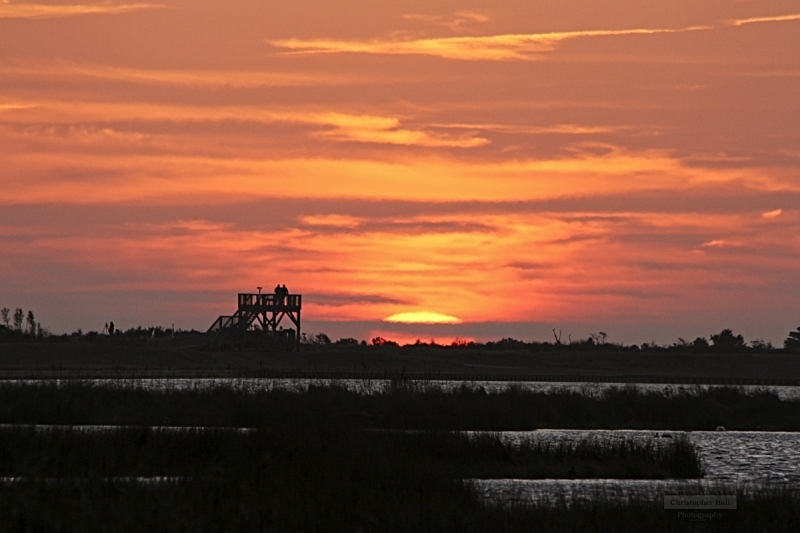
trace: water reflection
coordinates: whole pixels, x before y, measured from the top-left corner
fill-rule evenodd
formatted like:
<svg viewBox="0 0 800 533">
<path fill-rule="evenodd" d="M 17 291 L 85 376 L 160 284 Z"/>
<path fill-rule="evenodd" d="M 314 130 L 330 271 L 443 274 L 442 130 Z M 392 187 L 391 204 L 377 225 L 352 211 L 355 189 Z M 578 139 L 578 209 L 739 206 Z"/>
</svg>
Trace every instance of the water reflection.
<svg viewBox="0 0 800 533">
<path fill-rule="evenodd" d="M 655 442 L 663 442 L 682 434 L 695 444 L 706 476 L 701 480 L 519 480 L 510 479 L 471 480 L 484 499 L 493 502 L 534 502 L 546 505 L 560 503 L 568 505 L 578 502 L 609 498 L 627 500 L 633 497 L 657 498 L 664 494 L 695 493 L 733 493 L 737 491 L 756 492 L 767 487 L 800 487 L 800 433 L 784 432 L 748 432 L 730 431 L 664 432 L 629 430 L 541 430 L 529 432 L 501 432 L 507 441 L 518 442 L 527 438 L 540 439 L 547 442 L 593 438 L 609 440 L 631 438 Z"/>
<path fill-rule="evenodd" d="M 755 492 L 769 486 L 800 487 L 800 433 L 782 432 L 697 431 L 684 434 L 696 445 L 705 473 L 705 480 L 517 480 L 511 479 L 471 480 L 483 498 L 491 502 L 533 502 L 545 504 L 595 501 L 599 498 L 629 499 L 635 497 L 657 498 L 664 494 L 691 493 L 731 493 L 736 491 Z M 389 380 L 335 379 L 213 378 L 140 378 L 132 379 L 34 380 L 1 380 L 5 386 L 51 383 L 60 386 L 77 382 L 97 387 L 119 387 L 150 390 L 208 390 L 222 388 L 252 392 L 279 390 L 302 392 L 313 386 L 337 386 L 363 394 L 377 394 L 391 389 L 393 382 Z M 451 391 L 462 387 L 494 393 L 502 392 L 511 388 L 547 394 L 569 392 L 596 397 L 611 388 L 635 387 L 642 392 L 656 392 L 667 395 L 689 393 L 729 386 L 721 385 L 695 385 L 549 382 L 445 381 L 432 380 L 407 382 L 403 384 L 421 391 L 430 388 Z M 539 430 L 531 432 L 501 432 L 505 438 L 515 442 L 528 437 L 549 440 L 579 440 L 583 438 L 618 439 L 629 437 L 665 442 L 680 433 L 628 430 Z M 786 386 L 736 386 L 748 394 L 764 391 L 775 393 L 781 400 L 800 400 L 800 387 Z M 98 426 L 90 430 L 109 430 Z"/>
</svg>

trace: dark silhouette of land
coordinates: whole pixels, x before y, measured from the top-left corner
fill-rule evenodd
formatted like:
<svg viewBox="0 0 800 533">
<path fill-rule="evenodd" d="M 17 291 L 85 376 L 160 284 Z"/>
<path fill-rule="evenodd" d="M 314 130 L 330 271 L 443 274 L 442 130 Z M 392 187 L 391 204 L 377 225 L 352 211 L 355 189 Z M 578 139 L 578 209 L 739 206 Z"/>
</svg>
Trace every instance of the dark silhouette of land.
<svg viewBox="0 0 800 533">
<path fill-rule="evenodd" d="M 302 345 L 297 353 L 284 350 L 215 352 L 169 347 L 171 342 L 147 341 L 128 342 L 124 339 L 85 335 L 81 338 L 65 337 L 28 342 L 24 337 L 0 344 L 0 378 L 39 377 L 224 377 L 228 376 L 362 378 L 398 377 L 428 379 L 639 382 L 750 384 L 800 384 L 800 355 L 782 350 L 734 352 L 723 349 L 695 352 L 677 349 L 630 349 L 606 345 L 587 348 L 548 345 L 544 347 L 512 342 L 478 346 L 362 346 L 358 344 Z"/>
<path fill-rule="evenodd" d="M 0 426 L 0 475 L 13 481 L 0 484 L 0 529 L 11 531 L 335 531 L 393 532 L 576 531 L 686 531 L 687 521 L 663 506 L 663 499 L 645 495 L 624 500 L 612 496 L 582 503 L 486 505 L 465 478 L 484 477 L 672 477 L 693 478 L 700 474 L 696 452 L 688 440 L 674 439 L 664 449 L 624 442 L 609 445 L 589 440 L 543 447 L 533 443 L 517 447 L 506 444 L 496 435 L 471 436 L 443 431 L 367 431 L 355 416 L 340 417 L 354 406 L 339 400 L 360 396 L 338 388 L 313 388 L 305 393 L 274 391 L 254 394 L 227 389 L 154 392 L 117 386 L 95 387 L 79 383 L 58 386 L 53 382 L 0 386 L 4 422 L 84 424 L 106 420 L 125 426 L 94 431 L 71 427 L 40 429 L 28 425 Z M 800 501 L 790 490 L 771 487 L 755 494 L 729 488 L 737 497 L 737 511 L 724 513 L 707 531 L 796 531 L 800 514 Z M 400 385 L 382 396 L 361 395 L 359 401 L 387 400 L 402 410 L 389 423 L 394 426 L 423 421 L 430 405 L 421 393 Z M 215 419 L 229 428 L 259 421 L 254 430 L 151 428 L 149 423 L 167 414 L 172 424 Z M 460 407 L 463 415 L 481 411 L 457 396 L 439 404 Z M 696 488 L 692 493 L 719 494 L 717 488 Z M 486 393 L 462 393 L 484 403 Z M 641 398 L 629 394 L 625 402 L 634 407 Z M 509 406 L 519 403 L 520 393 L 511 393 Z M 643 414 L 650 413 L 647 405 L 638 405 Z M 524 406 L 527 412 L 547 411 Z M 574 404 L 569 412 L 582 412 Z"/>
</svg>

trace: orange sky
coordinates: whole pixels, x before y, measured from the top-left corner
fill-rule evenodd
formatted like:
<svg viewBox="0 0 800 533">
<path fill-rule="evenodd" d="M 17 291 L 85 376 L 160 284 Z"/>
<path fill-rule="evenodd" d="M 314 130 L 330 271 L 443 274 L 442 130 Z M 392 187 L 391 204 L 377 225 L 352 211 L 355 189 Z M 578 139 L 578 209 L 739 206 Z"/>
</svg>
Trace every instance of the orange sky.
<svg viewBox="0 0 800 533">
<path fill-rule="evenodd" d="M 667 342 L 719 332 L 723 327 L 778 343 L 800 323 L 800 10 L 795 1 L 546 1 L 276 2 L 270 1 L 40 2 L 0 1 L 0 307 L 32 309 L 55 332 L 98 329 L 111 319 L 121 328 L 157 324 L 204 329 L 218 316 L 234 311 L 236 293 L 280 282 L 305 295 L 306 330 L 341 337 L 451 338 L 550 340 L 553 326 L 578 339 L 602 329 L 613 342 Z M 439 325 L 404 324 L 416 316 L 445 321 Z"/>
</svg>

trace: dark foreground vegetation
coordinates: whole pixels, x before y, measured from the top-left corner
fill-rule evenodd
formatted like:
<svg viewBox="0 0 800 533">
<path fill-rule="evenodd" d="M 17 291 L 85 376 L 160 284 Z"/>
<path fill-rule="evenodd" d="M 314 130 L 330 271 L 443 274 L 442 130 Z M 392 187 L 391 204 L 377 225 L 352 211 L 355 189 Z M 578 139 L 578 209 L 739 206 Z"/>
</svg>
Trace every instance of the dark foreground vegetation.
<svg viewBox="0 0 800 533">
<path fill-rule="evenodd" d="M 555 507 L 486 504 L 463 476 L 534 453 L 531 449 L 514 452 L 491 436 L 476 440 L 447 433 L 409 433 L 357 431 L 330 422 L 288 421 L 279 429 L 241 433 L 229 431 L 167 431 L 138 428 L 95 434 L 74 431 L 7 428 L 0 432 L 0 462 L 5 476 L 22 476 L 0 484 L 0 529 L 7 531 L 304 531 L 334 532 L 641 531 L 692 530 L 695 523 L 663 508 L 663 500 L 599 501 L 568 507 L 566 503 Z M 702 525 L 705 531 L 790 531 L 800 527 L 800 504 L 787 492 L 776 491 L 759 496 L 739 495 L 739 508 Z M 157 475 L 180 476 L 161 480 L 134 479 Z"/>
<path fill-rule="evenodd" d="M 335 387 L 313 387 L 305 392 L 279 391 L 248 393 L 227 389 L 150 391 L 120 387 L 95 387 L 80 383 L 0 386 L 0 422 L 7 424 L 116 424 L 127 427 L 100 430 L 7 426 L 0 429 L 0 531 L 310 531 L 341 532 L 632 531 L 788 531 L 800 529 L 800 503 L 790 492 L 777 490 L 754 496 L 739 494 L 737 511 L 722 511 L 714 520 L 695 522 L 663 507 L 663 500 L 650 497 L 632 501 L 598 500 L 572 506 L 500 505 L 486 503 L 466 479 L 501 477 L 698 477 L 701 473 L 695 451 L 687 441 L 676 439 L 660 446 L 591 440 L 547 445 L 534 440 L 511 446 L 495 434 L 466 435 L 444 431 L 397 431 L 401 429 L 489 429 L 493 426 L 524 426 L 553 407 L 571 425 L 582 419 L 581 409 L 589 406 L 595 415 L 616 405 L 641 403 L 639 410 L 658 399 L 634 390 L 617 390 L 595 400 L 577 395 L 536 395 L 513 389 L 497 395 L 463 389 L 450 393 L 398 382 L 381 394 L 363 395 Z M 688 402 L 755 401 L 736 390 L 718 396 L 677 398 Z M 144 426 L 203 426 L 207 429 L 156 429 Z M 248 427 L 252 430 L 211 429 L 207 426 Z M 674 407 L 676 398 L 662 398 Z"/>
<path fill-rule="evenodd" d="M 533 440 L 512 446 L 493 433 L 468 435 L 430 429 L 520 429 L 534 421 L 561 421 L 561 427 L 598 427 L 597 420 L 622 424 L 626 415 L 644 425 L 654 415 L 663 423 L 672 410 L 693 408 L 719 415 L 729 403 L 741 417 L 752 411 L 777 417 L 795 413 L 797 406 L 768 394 L 749 396 L 737 390 L 684 392 L 667 396 L 646 394 L 634 389 L 615 389 L 595 399 L 578 394 L 533 394 L 515 388 L 497 395 L 463 388 L 450 393 L 398 381 L 381 393 L 359 394 L 337 387 L 312 387 L 307 391 L 238 392 L 230 389 L 149 391 L 122 387 L 94 387 L 83 383 L 0 385 L 0 423 L 15 425 L 0 427 L 0 531 L 275 531 L 320 532 L 653 531 L 788 531 L 800 529 L 800 500 L 783 488 L 756 495 L 739 493 L 737 510 L 720 511 L 713 519 L 697 522 L 663 508 L 663 500 L 649 495 L 633 501 L 607 499 L 572 505 L 499 505 L 486 502 L 466 479 L 508 477 L 618 477 L 625 478 L 696 477 L 702 474 L 695 450 L 687 440 L 673 439 L 658 446 L 622 440 L 615 444 L 594 440 L 549 445 Z M 21 427 L 16 424 L 116 424 L 127 427 L 102 429 Z M 203 429 L 155 429 L 150 426 L 207 426 Z"/>
<path fill-rule="evenodd" d="M 503 392 L 491 393 L 465 386 L 449 392 L 430 385 L 399 381 L 374 394 L 364 394 L 341 387 L 312 386 L 303 392 L 278 389 L 248 392 L 231 388 L 147 390 L 122 386 L 97 387 L 79 381 L 59 384 L 51 381 L 23 385 L 8 383 L 0 384 L 0 424 L 121 424 L 143 426 L 281 427 L 288 420 L 331 420 L 348 427 L 364 429 L 459 430 L 505 431 L 547 428 L 592 429 L 713 430 L 721 425 L 729 430 L 800 431 L 800 401 L 781 400 L 775 393 L 767 391 L 747 392 L 739 388 L 675 388 L 666 394 L 629 387 L 613 387 L 596 396 L 566 391 L 553 393 L 535 392 L 512 386 Z"/>
<path fill-rule="evenodd" d="M 253 467 L 263 468 L 272 473 L 288 468 L 294 460 L 311 460 L 303 457 L 307 452 L 319 453 L 312 441 L 328 442 L 337 440 L 385 450 L 389 457 L 397 457 L 405 464 L 434 465 L 443 476 L 451 479 L 490 478 L 542 479 L 547 478 L 602 478 L 635 479 L 698 478 L 702 473 L 698 457 L 691 443 L 684 439 L 673 439 L 661 446 L 632 440 L 608 441 L 587 438 L 576 442 L 552 443 L 529 439 L 517 444 L 504 442 L 498 434 L 467 434 L 448 432 L 413 432 L 361 431 L 320 422 L 312 425 L 283 424 L 281 428 L 241 432 L 226 430 L 122 428 L 88 432 L 65 428 L 35 429 L 31 427 L 7 427 L 0 429 L 0 477 L 75 478 L 180 477 L 199 478 L 214 477 Z M 303 434 L 302 443 L 292 441 Z M 298 433 L 298 427 L 309 431 Z"/>
</svg>

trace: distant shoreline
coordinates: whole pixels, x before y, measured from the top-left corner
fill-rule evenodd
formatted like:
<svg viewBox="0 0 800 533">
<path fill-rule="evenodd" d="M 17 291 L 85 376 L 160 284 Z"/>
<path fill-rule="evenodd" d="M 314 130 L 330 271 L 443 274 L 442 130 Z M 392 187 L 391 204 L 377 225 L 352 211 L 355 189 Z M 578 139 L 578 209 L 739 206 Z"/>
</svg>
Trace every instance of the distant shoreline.
<svg viewBox="0 0 800 533">
<path fill-rule="evenodd" d="M 50 369 L 34 371 L 0 371 L 0 381 L 30 380 L 86 379 L 93 380 L 116 379 L 298 379 L 321 380 L 404 380 L 408 381 L 495 382 L 587 383 L 652 384 L 677 385 L 778 386 L 800 386 L 800 379 L 762 379 L 637 375 L 533 375 L 523 374 L 411 372 L 369 372 L 281 370 L 239 370 L 145 369 L 92 370 L 70 369 Z"/>
<path fill-rule="evenodd" d="M 541 353 L 517 347 L 497 349 L 447 347 L 337 346 L 303 346 L 299 352 L 216 352 L 102 342 L 32 342 L 0 344 L 0 379 L 112 379 L 147 378 L 160 379 L 183 378 L 350 379 L 363 380 L 386 379 L 465 381 L 629 383 L 685 385 L 774 386 L 800 386 L 800 353 L 690 353 L 669 351 L 649 352 L 618 351 L 606 349 L 581 352 L 562 351 Z"/>
</svg>

